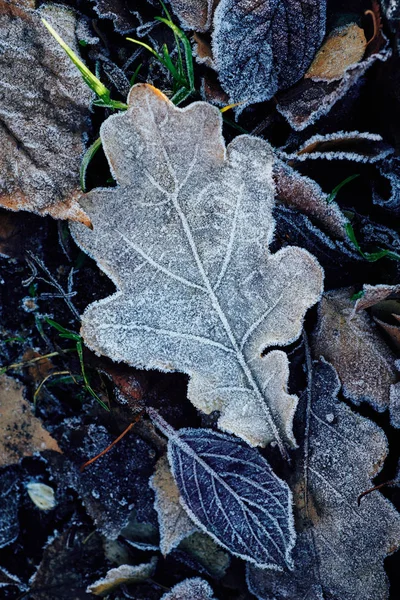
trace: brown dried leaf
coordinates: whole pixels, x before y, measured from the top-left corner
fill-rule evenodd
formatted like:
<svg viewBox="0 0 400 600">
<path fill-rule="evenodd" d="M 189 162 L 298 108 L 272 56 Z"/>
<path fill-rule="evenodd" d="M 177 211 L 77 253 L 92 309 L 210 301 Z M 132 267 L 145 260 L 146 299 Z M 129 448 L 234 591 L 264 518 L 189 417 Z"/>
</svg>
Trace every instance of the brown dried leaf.
<svg viewBox="0 0 400 600">
<path fill-rule="evenodd" d="M 389 298 L 400 297 L 400 285 L 388 285 L 382 284 L 374 285 L 364 284 L 363 289 L 363 295 L 359 298 L 357 300 L 354 307 L 355 312 L 367 309 Z"/>
<path fill-rule="evenodd" d="M 18 463 L 23 457 L 47 450 L 61 451 L 57 443 L 43 427 L 39 419 L 33 415 L 30 404 L 23 398 L 23 387 L 13 379 L 3 375 L 0 379 L 0 467 L 6 466 Z"/>
<path fill-rule="evenodd" d="M 357 63 L 363 58 L 367 45 L 367 41 L 363 29 L 359 27 L 356 23 L 350 23 L 342 27 L 336 29 L 330 33 L 327 39 L 316 55 L 313 62 L 304 77 L 316 80 L 330 81 L 341 78 L 348 67 Z"/>
<path fill-rule="evenodd" d="M 296 208 L 319 222 L 324 230 L 328 232 L 338 239 L 343 240 L 347 238 L 345 227 L 347 221 L 340 210 L 336 202 L 327 203 L 328 195 L 324 193 L 318 184 L 311 179 L 300 174 L 282 161 L 276 161 L 274 167 L 274 178 L 278 200 L 284 205 Z"/>
<path fill-rule="evenodd" d="M 153 490 L 155 494 L 155 502 L 154 507 L 157 512 L 158 516 L 160 532 L 160 549 L 164 557 L 175 548 L 186 537 L 199 530 L 193 522 L 188 516 L 179 501 L 180 494 L 170 469 L 167 457 L 163 455 L 157 463 L 154 474 L 150 480 L 150 486 Z"/>
<path fill-rule="evenodd" d="M 280 573 L 257 569 L 252 566 L 248 567 L 248 581 L 250 590 L 260 600 L 324 600 L 386 600 L 389 596 L 389 585 L 383 562 L 387 555 L 395 552 L 400 544 L 400 517 L 391 503 L 378 492 L 365 496 L 358 507 L 357 499 L 360 493 L 372 487 L 372 478 L 378 474 L 388 453 L 388 445 L 383 431 L 368 419 L 357 414 L 337 398 L 340 387 L 336 372 L 328 362 L 314 362 L 309 398 L 301 410 L 305 425 L 302 455 L 297 462 L 292 484 L 294 492 L 296 511 L 297 544 L 294 550 L 294 570 Z"/>
<path fill-rule="evenodd" d="M 323 295 L 319 308 L 319 322 L 313 338 L 313 351 L 316 358 L 322 356 L 336 368 L 343 386 L 343 394 L 358 406 L 363 401 L 369 402 L 377 411 L 383 411 L 389 406 L 390 386 L 396 381 L 396 377 L 394 365 L 395 357 L 385 343 L 377 330 L 374 322 L 366 312 L 355 313 L 353 303 L 350 299 L 354 292 L 353 288 L 345 288 L 328 292 Z"/>
<path fill-rule="evenodd" d="M 44 7 L 39 11 L 28 10 L 5 0 L 0 0 L 0 30 L 3 39 L 0 60 L 2 103 L 0 114 L 0 161 L 3 174 L 0 185 L 0 205 L 12 210 L 26 210 L 43 215 L 49 214 L 56 218 L 76 220 L 89 226 L 90 220 L 78 204 L 80 160 L 84 149 L 83 136 L 88 124 L 91 93 L 74 65 L 44 27 L 39 16 L 44 16 L 57 30 L 66 42 L 77 52 L 77 42 L 75 38 L 76 15 L 72 10 L 56 5 Z"/>
<path fill-rule="evenodd" d="M 183 28 L 186 29 L 202 32 L 207 31 L 210 27 L 214 11 L 219 1 L 220 0 L 170 0 L 170 4 L 174 13 L 178 16 Z"/>
</svg>

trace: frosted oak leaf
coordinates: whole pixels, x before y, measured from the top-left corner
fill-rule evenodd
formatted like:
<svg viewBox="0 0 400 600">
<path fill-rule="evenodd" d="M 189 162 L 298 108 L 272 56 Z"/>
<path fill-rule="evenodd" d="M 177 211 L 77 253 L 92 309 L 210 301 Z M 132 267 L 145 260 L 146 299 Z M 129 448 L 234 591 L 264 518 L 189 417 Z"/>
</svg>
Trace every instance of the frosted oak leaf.
<svg viewBox="0 0 400 600">
<path fill-rule="evenodd" d="M 315 258 L 300 248 L 288 247 L 270 256 L 268 249 L 275 228 L 272 216 L 274 189 L 272 177 L 273 153 L 266 141 L 249 136 L 239 136 L 226 149 L 222 136 L 222 120 L 218 109 L 199 101 L 183 109 L 177 108 L 159 91 L 149 85 L 139 84 L 132 88 L 128 98 L 129 111 L 110 117 L 100 128 L 103 146 L 118 188 L 92 190 L 82 202 L 93 224 L 93 231 L 72 223 L 72 231 L 78 244 L 95 259 L 100 267 L 115 283 L 118 289 L 114 295 L 88 307 L 82 317 L 82 334 L 87 345 L 97 352 L 140 368 L 183 372 L 190 375 L 188 397 L 197 408 L 205 412 L 220 411 L 219 426 L 255 445 L 264 445 L 276 439 L 282 452 L 284 442 L 295 444 L 291 426 L 298 398 L 287 393 L 288 360 L 284 351 L 276 350 L 263 354 L 267 347 L 287 344 L 299 336 L 305 311 L 321 297 L 322 270 Z"/>
</svg>

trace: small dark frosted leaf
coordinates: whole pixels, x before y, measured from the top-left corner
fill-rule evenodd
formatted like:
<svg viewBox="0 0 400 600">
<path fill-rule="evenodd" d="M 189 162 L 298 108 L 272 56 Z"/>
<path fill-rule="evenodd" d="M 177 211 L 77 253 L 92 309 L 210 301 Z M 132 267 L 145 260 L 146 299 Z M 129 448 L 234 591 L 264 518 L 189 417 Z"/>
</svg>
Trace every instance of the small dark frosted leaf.
<svg viewBox="0 0 400 600">
<path fill-rule="evenodd" d="M 389 595 L 389 587 L 383 564 L 385 557 L 396 550 L 400 542 L 400 518 L 392 504 L 378 492 L 365 496 L 358 507 L 357 499 L 360 493 L 372 487 L 372 479 L 381 469 L 388 452 L 387 442 L 382 430 L 369 420 L 357 414 L 337 398 L 340 387 L 336 372 L 328 362 L 320 361 L 314 363 L 311 375 L 310 393 L 306 403 L 304 395 L 300 410 L 305 433 L 301 457 L 295 465 L 295 475 L 291 483 L 294 491 L 296 523 L 298 538 L 293 554 L 295 570 L 273 573 L 248 566 L 248 582 L 250 591 L 260 600 L 386 600 Z"/>
<path fill-rule="evenodd" d="M 379 166 L 380 173 L 388 182 L 390 189 L 388 197 L 384 198 L 379 192 L 379 191 L 375 185 L 373 189 L 373 202 L 378 205 L 393 213 L 397 216 L 400 215 L 400 157 L 397 156 L 391 157 L 383 161 Z"/>
<path fill-rule="evenodd" d="M 322 41 L 325 32 L 326 0 L 221 0 L 215 12 L 214 23 L 213 48 L 215 61 L 222 87 L 229 94 L 231 102 L 242 102 L 242 107 L 270 99 L 278 90 L 288 88 L 299 80 L 309 67 L 316 52 Z"/>
<path fill-rule="evenodd" d="M 197 525 L 233 554 L 264 568 L 281 569 L 286 566 L 292 568 L 291 552 L 295 542 L 295 535 L 292 512 L 292 495 L 287 484 L 275 475 L 267 462 L 257 451 L 236 437 L 204 429 L 182 429 L 176 432 L 154 411 L 149 411 L 154 421 L 169 438 L 168 457 L 172 472 L 180 492 L 182 506 Z"/>
<path fill-rule="evenodd" d="M 133 8 L 131 2 L 128 0 L 94 0 L 94 9 L 101 19 L 113 19 L 115 29 L 118 33 L 125 34 L 134 31 L 139 24 L 137 9 L 139 4 L 135 2 Z"/>
<path fill-rule="evenodd" d="M 219 0 L 170 0 L 171 7 L 181 22 L 183 28 L 202 32 L 207 31 L 210 27 L 214 9 Z"/>
<path fill-rule="evenodd" d="M 18 468 L 14 467 L 9 467 L 0 471 L 0 549 L 16 540 L 19 533 L 19 524 L 18 513 L 20 493 L 19 488 L 19 482 L 20 478 Z"/>
<path fill-rule="evenodd" d="M 210 586 L 206 581 L 196 577 L 197 578 L 187 579 L 174 586 L 170 591 L 162 596 L 161 600 L 188 600 L 190 597 L 190 600 L 216 600 L 213 594 L 213 591 Z"/>
</svg>

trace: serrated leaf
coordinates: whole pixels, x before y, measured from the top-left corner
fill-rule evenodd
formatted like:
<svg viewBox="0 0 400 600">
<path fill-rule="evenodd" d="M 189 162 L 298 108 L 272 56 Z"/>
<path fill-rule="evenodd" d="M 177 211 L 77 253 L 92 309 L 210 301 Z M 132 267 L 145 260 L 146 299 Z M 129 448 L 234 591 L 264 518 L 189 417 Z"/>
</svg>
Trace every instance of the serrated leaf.
<svg viewBox="0 0 400 600">
<path fill-rule="evenodd" d="M 336 372 L 328 362 L 321 361 L 314 363 L 309 400 L 301 407 L 305 437 L 301 455 L 298 460 L 292 485 L 294 492 L 298 538 L 293 554 L 295 568 L 293 572 L 272 573 L 248 566 L 248 582 L 250 590 L 259 600 L 282 600 L 293 599 L 322 600 L 326 598 L 333 600 L 386 600 L 389 596 L 389 586 L 383 563 L 387 555 L 395 552 L 400 543 L 400 517 L 391 503 L 378 492 L 365 496 L 358 507 L 357 499 L 360 493 L 372 487 L 371 480 L 381 469 L 388 452 L 387 442 L 382 430 L 372 422 L 354 412 L 336 397 L 340 387 Z"/>
<path fill-rule="evenodd" d="M 177 584 L 168 592 L 162 596 L 161 600 L 188 600 L 190 597 L 190 600 L 216 600 L 213 594 L 213 590 L 208 583 L 200 578 L 196 577 L 196 578 L 187 579 Z"/>
<path fill-rule="evenodd" d="M 297 399 L 287 393 L 288 362 L 285 353 L 277 350 L 262 354 L 268 346 L 286 344 L 298 337 L 306 310 L 319 299 L 322 285 L 322 271 L 315 258 L 302 249 L 289 247 L 271 256 L 267 249 L 275 226 L 271 213 L 274 201 L 272 174 L 273 156 L 269 145 L 263 140 L 248 136 L 237 137 L 226 150 L 221 136 L 222 118 L 218 109 L 200 101 L 184 109 L 176 108 L 159 90 L 139 83 L 133 87 L 128 98 L 130 108 L 126 113 L 110 117 L 101 127 L 102 144 L 119 187 L 92 191 L 83 202 L 94 225 L 93 231 L 73 224 L 72 231 L 79 246 L 90 254 L 119 287 L 116 295 L 89 306 L 82 318 L 82 334 L 86 344 L 97 352 L 140 368 L 187 372 L 191 376 L 187 397 L 203 412 L 221 411 L 219 426 L 240 436 L 252 443 L 264 445 L 275 438 L 283 452 L 283 440 L 295 444 L 291 427 Z"/>
<path fill-rule="evenodd" d="M 215 12 L 214 21 L 213 46 L 214 59 L 222 87 L 228 94 L 232 103 L 241 102 L 240 111 L 247 105 L 271 99 L 278 90 L 286 89 L 298 81 L 308 69 L 325 34 L 326 0 L 221 0 Z"/>
<path fill-rule="evenodd" d="M 313 353 L 316 358 L 321 356 L 330 361 L 337 370 L 343 386 L 343 394 L 357 405 L 364 401 L 369 402 L 377 411 L 383 411 L 389 406 L 390 386 L 396 381 L 396 377 L 394 365 L 395 357 L 383 340 L 378 331 L 374 322 L 365 312 L 355 313 L 351 298 L 355 290 L 349 287 L 324 293 L 319 308 L 319 320 L 313 339 Z"/>
<path fill-rule="evenodd" d="M 147 409 L 154 422 L 168 438 L 168 458 L 173 475 L 181 496 L 181 504 L 195 524 L 233 554 L 263 568 L 281 569 L 285 566 L 293 567 L 291 552 L 295 543 L 292 509 L 292 494 L 287 484 L 276 476 L 265 459 L 257 451 L 235 437 L 204 429 L 182 429 L 176 432 L 153 409 Z"/>
<path fill-rule="evenodd" d="M 0 132 L 0 161 L 2 169 L 2 177 L 0 185 L 0 205 L 12 210 L 26 210 L 43 215 L 49 214 L 56 218 L 77 220 L 89 225 L 90 221 L 79 205 L 79 166 L 84 147 L 83 139 L 88 128 L 91 93 L 72 63 L 46 30 L 40 19 L 44 16 L 61 33 L 63 38 L 77 51 L 77 41 L 75 35 L 76 15 L 72 10 L 56 5 L 42 7 L 40 11 L 27 10 L 7 0 L 0 0 L 0 28 L 2 40 L 2 50 L 0 58 L 2 101 Z"/>
</svg>

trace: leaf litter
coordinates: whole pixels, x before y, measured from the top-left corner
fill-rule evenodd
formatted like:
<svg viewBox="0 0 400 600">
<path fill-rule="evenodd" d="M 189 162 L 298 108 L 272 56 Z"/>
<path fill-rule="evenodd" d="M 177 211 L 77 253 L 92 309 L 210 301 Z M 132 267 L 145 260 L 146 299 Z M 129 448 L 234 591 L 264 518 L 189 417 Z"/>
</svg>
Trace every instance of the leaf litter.
<svg viewBox="0 0 400 600">
<path fill-rule="evenodd" d="M 397 162 L 398 135 L 395 123 L 387 124 L 395 79 L 396 15 L 391 3 L 373 1 L 361 6 L 329 3 L 327 34 L 323 41 L 325 5 L 311 3 L 299 19 L 299 2 L 220 2 L 198 1 L 187 3 L 174 0 L 163 9 L 173 11 L 183 28 L 196 33 L 189 47 L 181 46 L 183 31 L 165 33 L 156 4 L 95 0 L 79 14 L 58 6 L 35 8 L 34 2 L 3 2 L 26 23 L 37 23 L 42 51 L 61 58 L 54 90 L 67 74 L 76 85 L 61 107 L 58 95 L 54 109 L 68 111 L 79 89 L 85 98 L 73 132 L 81 147 L 68 190 L 87 225 L 93 212 L 97 219 L 92 232 L 73 226 L 74 236 L 90 239 L 82 245 L 117 286 L 117 293 L 89 259 L 77 251 L 65 228 L 22 212 L 2 221 L 0 248 L 1 336 L 0 353 L 4 367 L 19 364 L 16 377 L 26 386 L 26 416 L 35 423 L 29 400 L 36 402 L 37 422 L 56 444 L 18 452 L 1 468 L 0 583 L 5 600 L 27 593 L 40 599 L 91 597 L 105 594 L 111 598 L 242 600 L 251 593 L 266 600 L 304 597 L 336 600 L 397 597 L 395 557 L 387 558 L 399 545 L 399 517 L 383 494 L 397 504 L 394 474 L 398 448 L 391 427 L 399 427 L 398 299 Z M 200 250 L 198 254 L 211 282 L 219 276 L 224 248 L 231 248 L 214 295 L 224 292 L 224 312 L 235 336 L 255 311 L 274 309 L 264 326 L 255 326 L 252 354 L 244 356 L 257 384 L 266 376 L 263 401 L 277 427 L 278 438 L 253 398 L 238 396 L 246 374 L 230 356 L 221 360 L 219 347 L 202 348 L 204 338 L 230 348 L 223 325 L 194 299 L 202 290 L 175 293 L 167 271 L 201 287 L 197 265 L 187 260 L 191 250 L 165 201 L 176 184 L 168 160 L 183 184 L 176 197 Z M 89 113 L 90 94 L 40 23 L 41 12 L 76 52 L 78 46 L 88 65 L 109 83 L 116 98 L 108 108 Z M 200 102 L 179 110 L 152 87 L 133 88 L 127 113 L 107 118 L 98 139 L 98 126 L 113 111 L 127 109 L 124 97 L 130 81 L 150 81 L 170 96 L 174 68 L 185 69 L 179 52 L 197 54 L 190 99 L 205 97 L 225 108 L 221 114 Z M 62 298 L 41 292 L 40 278 L 32 278 L 12 314 L 9 304 L 21 284 L 24 247 L 51 263 L 56 284 L 70 273 Z M 119 365 L 85 350 L 77 333 L 69 353 L 59 352 L 63 340 L 44 323 L 60 321 L 58 332 L 78 331 L 79 313 L 86 307 L 83 332 L 90 332 L 96 353 L 111 356 Z M 85 186 L 98 188 L 78 197 L 77 169 L 90 117 L 98 153 L 85 155 Z M 153 313 L 145 325 L 190 335 L 190 344 L 146 334 L 129 331 L 139 314 Z M 313 334 L 314 357 L 328 356 L 339 372 L 322 359 L 311 365 L 306 343 L 298 341 L 306 312 L 320 299 L 323 266 L 326 290 L 317 311 L 308 312 L 305 329 Z M 123 31 L 146 37 L 164 60 L 164 67 L 122 38 Z M 169 436 L 169 466 L 165 443 L 144 413 L 154 405 Z M 266 490 L 252 491 L 254 464 L 270 479 Z M 282 277 L 294 255 L 301 286 Z M 277 514 L 271 489 L 285 495 L 284 511 Z M 32 95 L 32 81 L 21 80 L 21 104 Z M 156 128 L 143 107 L 145 98 L 154 106 Z M 64 315 L 70 296 L 74 295 L 74 321 Z M 257 73 L 241 62 L 244 56 L 266 70 Z M 85 392 L 89 389 L 106 403 L 107 413 Z M 102 326 L 126 329 L 117 339 L 110 329 L 99 334 Z M 22 187 L 32 182 L 28 171 L 19 177 Z M 214 462 L 204 454 L 204 444 L 215 450 Z M 239 106 L 227 107 L 232 97 L 243 94 Z M 290 100 L 286 125 L 279 112 Z M 115 182 L 108 179 L 102 144 Z M 28 362 L 50 353 L 53 362 Z M 117 318 L 112 317 L 113 302 L 122 306 Z M 389 434 L 390 454 L 383 433 L 374 420 Z M 48 163 L 49 183 L 57 180 Z M 277 560 L 274 543 L 284 548 Z M 236 123 L 229 119 L 229 108 L 235 110 Z M 221 394 L 221 386 L 240 388 Z M 368 105 L 368 120 L 358 109 Z M 241 559 L 247 563 L 247 588 Z M 217 426 L 239 436 L 218 433 Z M 383 562 L 393 585 L 390 592 Z"/>
</svg>

